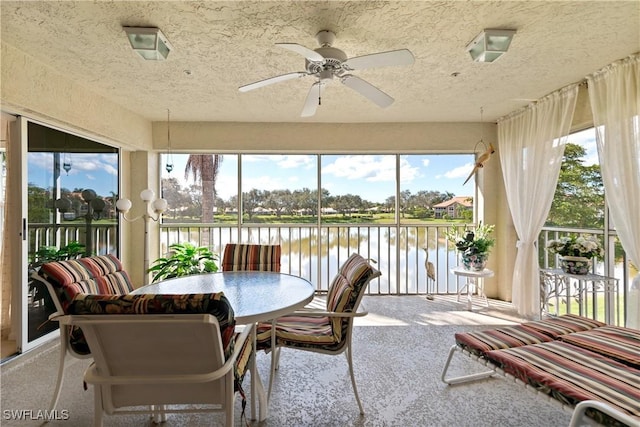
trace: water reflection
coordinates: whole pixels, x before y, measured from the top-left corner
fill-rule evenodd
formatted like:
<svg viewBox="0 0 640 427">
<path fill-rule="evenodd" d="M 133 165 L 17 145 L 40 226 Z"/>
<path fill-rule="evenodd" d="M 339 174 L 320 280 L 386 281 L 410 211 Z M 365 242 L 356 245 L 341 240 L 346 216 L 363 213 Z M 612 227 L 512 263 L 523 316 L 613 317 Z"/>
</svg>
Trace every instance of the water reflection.
<svg viewBox="0 0 640 427">
<path fill-rule="evenodd" d="M 202 235 L 206 233 L 213 253 L 221 254 L 227 243 L 281 244 L 282 250 L 282 271 L 303 277 L 311 281 L 317 289 L 327 290 L 342 263 L 354 252 L 375 261 L 377 267 L 382 273 L 382 277 L 370 283 L 369 294 L 399 294 L 456 293 L 458 280 L 448 270 L 457 265 L 457 254 L 448 244 L 445 238 L 446 226 L 398 226 L 393 225 L 367 226 L 312 226 L 288 226 L 254 227 L 178 228 L 164 227 L 162 236 L 164 249 L 176 241 L 189 241 L 199 244 L 203 241 Z M 435 284 L 428 279 L 425 267 L 426 253 L 423 248 L 427 248 L 429 259 L 434 265 L 436 272 Z"/>
</svg>

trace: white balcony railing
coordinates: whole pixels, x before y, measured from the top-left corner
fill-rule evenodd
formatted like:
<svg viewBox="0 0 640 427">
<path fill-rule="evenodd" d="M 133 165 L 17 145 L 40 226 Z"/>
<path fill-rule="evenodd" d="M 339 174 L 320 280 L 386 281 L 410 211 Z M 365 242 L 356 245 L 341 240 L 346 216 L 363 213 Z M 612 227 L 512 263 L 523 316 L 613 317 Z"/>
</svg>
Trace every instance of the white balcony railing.
<svg viewBox="0 0 640 427">
<path fill-rule="evenodd" d="M 449 271 L 458 264 L 458 255 L 454 247 L 444 238 L 448 229 L 462 226 L 458 224 L 422 225 L 372 224 L 342 225 L 268 224 L 235 226 L 231 225 L 183 223 L 185 224 L 161 224 L 159 256 L 167 253 L 170 244 L 184 242 L 190 242 L 200 246 L 207 246 L 215 253 L 221 255 L 225 245 L 231 242 L 241 242 L 267 244 L 280 244 L 282 248 L 282 272 L 302 276 L 312 282 L 317 290 L 327 290 L 340 265 L 353 251 L 375 261 L 378 269 L 383 273 L 381 277 L 369 284 L 368 295 L 437 294 L 456 294 L 462 282 Z M 624 309 L 630 270 L 615 233 L 606 233 L 601 230 L 591 230 L 556 228 L 544 228 L 538 239 L 541 268 L 557 268 L 557 258 L 545 251 L 546 241 L 568 234 L 591 234 L 599 237 L 605 249 L 605 260 L 593 264 L 593 273 L 618 278 L 619 284 L 615 297 L 617 313 L 592 313 L 591 317 L 610 316 L 624 323 Z M 85 226 L 30 225 L 30 255 L 40 246 L 63 245 L 73 241 L 83 241 Z M 93 227 L 94 240 L 97 253 L 114 253 L 116 225 L 98 225 Z M 436 270 L 436 281 L 429 279 L 426 272 L 427 253 Z M 572 312 L 572 301 L 565 301 L 565 307 L 559 307 L 559 312 Z"/>
</svg>

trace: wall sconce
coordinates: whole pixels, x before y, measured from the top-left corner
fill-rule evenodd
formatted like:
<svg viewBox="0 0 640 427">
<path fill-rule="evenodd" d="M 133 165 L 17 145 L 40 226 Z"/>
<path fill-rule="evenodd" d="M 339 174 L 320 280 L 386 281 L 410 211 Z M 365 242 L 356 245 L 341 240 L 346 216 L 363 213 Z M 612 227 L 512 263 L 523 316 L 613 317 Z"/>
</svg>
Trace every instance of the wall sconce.
<svg viewBox="0 0 640 427">
<path fill-rule="evenodd" d="M 146 60 L 165 60 L 172 49 L 171 45 L 164 34 L 157 28 L 133 27 L 124 26 L 123 28 L 126 33 L 132 48 L 141 56 Z"/>
<path fill-rule="evenodd" d="M 493 62 L 503 55 L 508 49 L 514 34 L 515 34 L 517 30 L 485 29 L 468 44 L 466 48 L 475 62 Z"/>
<path fill-rule="evenodd" d="M 167 210 L 168 205 L 166 200 L 162 198 L 155 199 L 155 193 L 150 189 L 145 189 L 140 193 L 140 197 L 145 204 L 145 213 L 135 218 L 127 218 L 126 214 L 132 208 L 132 202 L 128 199 L 125 198 L 117 200 L 116 205 L 117 211 L 122 214 L 123 219 L 129 222 L 133 222 L 141 218 L 145 221 L 144 238 L 144 270 L 143 283 L 144 285 L 148 284 L 149 274 L 148 275 L 149 265 L 149 221 L 152 220 L 158 222 L 163 212 Z M 151 206 L 152 212 L 151 214 L 149 208 Z"/>
</svg>

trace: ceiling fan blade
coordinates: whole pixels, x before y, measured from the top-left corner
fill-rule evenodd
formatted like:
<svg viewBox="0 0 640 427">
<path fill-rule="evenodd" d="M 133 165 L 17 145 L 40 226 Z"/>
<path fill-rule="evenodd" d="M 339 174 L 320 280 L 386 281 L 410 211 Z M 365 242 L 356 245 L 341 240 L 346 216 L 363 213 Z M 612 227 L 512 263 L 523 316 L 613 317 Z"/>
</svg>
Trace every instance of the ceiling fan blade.
<svg viewBox="0 0 640 427">
<path fill-rule="evenodd" d="M 320 82 L 315 82 L 311 87 L 307 95 L 303 109 L 300 117 L 310 117 L 315 115 L 318 106 L 320 102 L 320 92 L 322 88 L 323 84 Z"/>
<path fill-rule="evenodd" d="M 379 67 L 394 66 L 399 66 L 410 65 L 414 63 L 414 56 L 409 50 L 405 49 L 391 51 L 366 55 L 349 59 L 342 64 L 344 68 L 351 70 L 356 70 Z"/>
<path fill-rule="evenodd" d="M 313 50 L 301 45 L 294 43 L 276 43 L 276 47 L 277 46 L 284 48 L 299 54 L 303 56 L 310 61 L 324 63 L 325 59 L 322 55 L 318 53 Z"/>
<path fill-rule="evenodd" d="M 306 72 L 295 72 L 273 77 L 255 82 L 245 85 L 241 86 L 238 88 L 240 92 L 245 92 L 266 86 L 276 83 L 280 82 L 294 79 L 307 76 L 309 74 Z"/>
<path fill-rule="evenodd" d="M 350 88 L 354 90 L 384 109 L 389 106 L 394 102 L 393 98 L 374 86 L 364 80 L 352 75 L 346 75 L 341 78 L 341 82 Z"/>
</svg>

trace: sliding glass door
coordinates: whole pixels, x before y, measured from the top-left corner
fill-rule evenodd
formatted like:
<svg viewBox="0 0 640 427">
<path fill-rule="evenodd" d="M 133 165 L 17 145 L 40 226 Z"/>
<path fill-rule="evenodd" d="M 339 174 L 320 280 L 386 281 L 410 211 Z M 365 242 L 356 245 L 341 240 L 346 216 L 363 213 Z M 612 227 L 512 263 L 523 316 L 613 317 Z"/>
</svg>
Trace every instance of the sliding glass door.
<svg viewBox="0 0 640 427">
<path fill-rule="evenodd" d="M 24 231 L 23 244 L 26 258 L 23 262 L 23 281 L 18 293 L 21 298 L 20 350 L 24 351 L 49 338 L 49 334 L 57 329 L 58 324 L 47 319 L 56 309 L 45 286 L 29 277 L 45 262 L 109 253 L 118 254 L 118 219 L 114 204 L 118 196 L 119 153 L 117 149 L 67 132 L 29 121 L 21 124 L 22 142 L 26 141 L 27 151 L 22 153 L 24 166 L 21 193 L 22 197 L 26 196 L 26 205 L 22 203 Z"/>
</svg>

